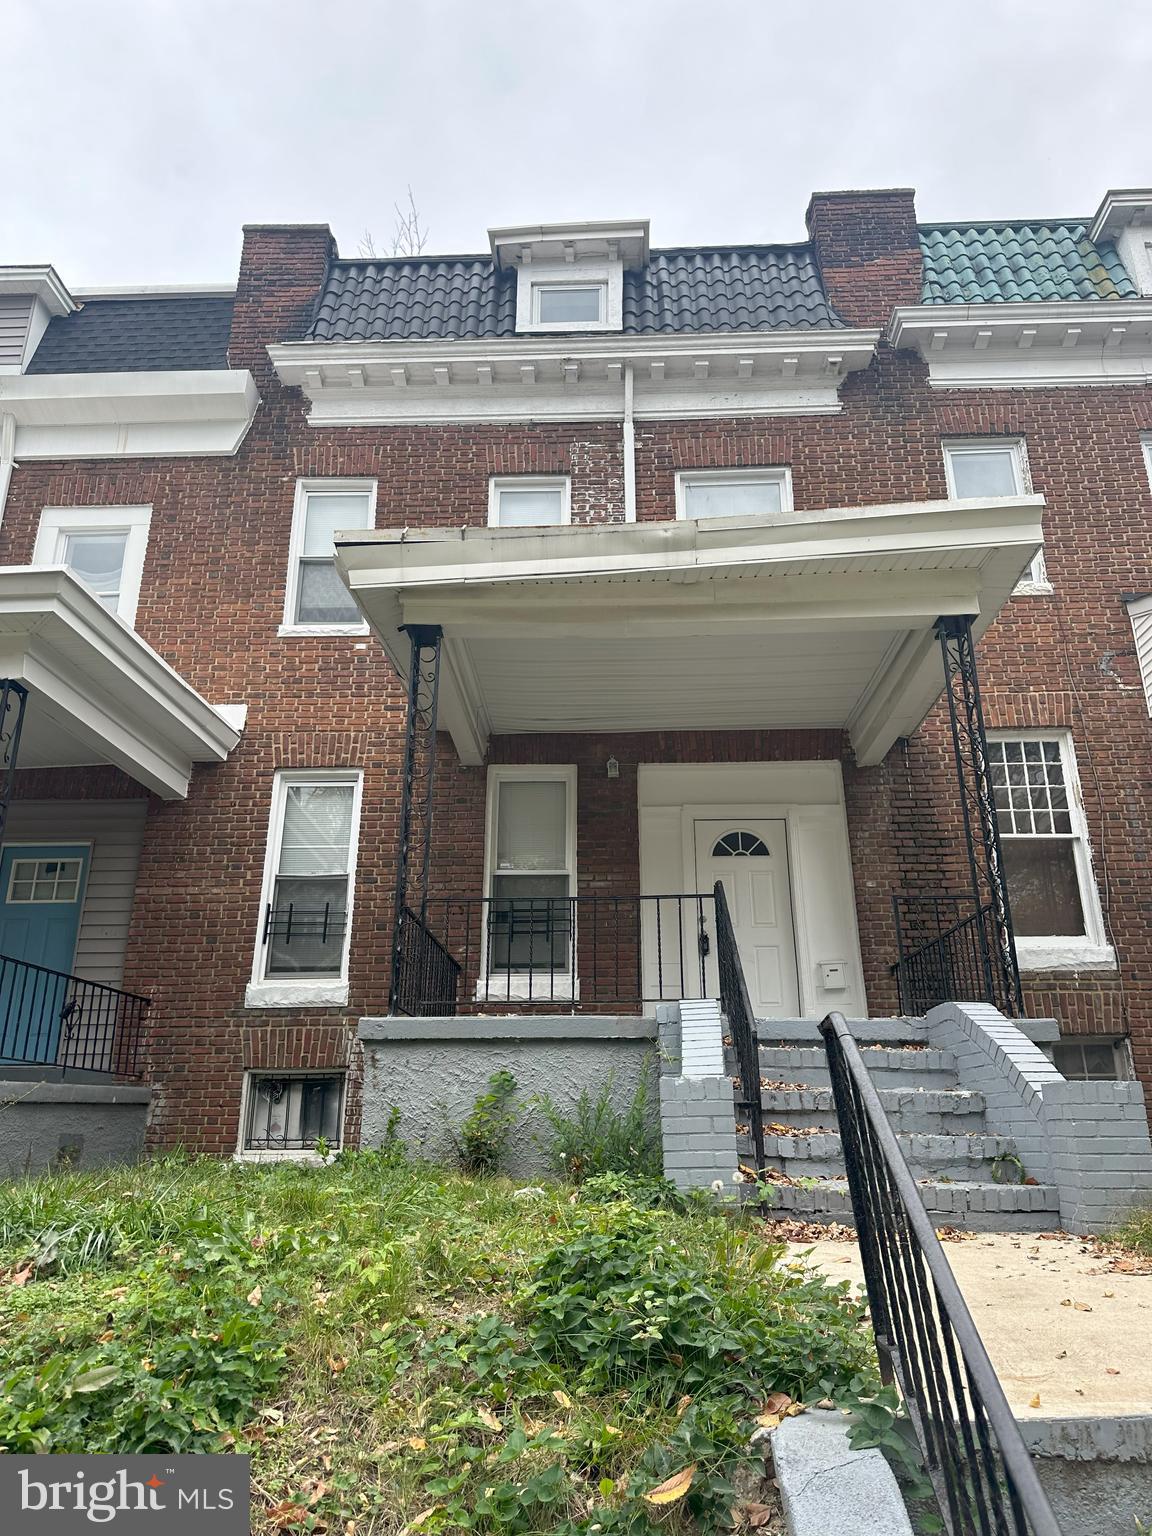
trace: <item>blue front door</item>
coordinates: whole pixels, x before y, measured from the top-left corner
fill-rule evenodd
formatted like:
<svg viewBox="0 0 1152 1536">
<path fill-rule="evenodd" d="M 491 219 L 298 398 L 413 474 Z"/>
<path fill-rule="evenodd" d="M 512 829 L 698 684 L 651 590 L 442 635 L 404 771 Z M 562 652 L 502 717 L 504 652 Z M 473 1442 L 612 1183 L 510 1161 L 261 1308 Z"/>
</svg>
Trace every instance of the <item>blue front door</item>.
<svg viewBox="0 0 1152 1536">
<path fill-rule="evenodd" d="M 88 845 L 8 845 L 0 853 L 0 980 L 0 1060 L 54 1063 L 58 1052 L 62 1015 L 69 1002 L 67 977 L 73 966 L 90 856 Z M 32 970 L 20 960 L 44 969 Z"/>
</svg>

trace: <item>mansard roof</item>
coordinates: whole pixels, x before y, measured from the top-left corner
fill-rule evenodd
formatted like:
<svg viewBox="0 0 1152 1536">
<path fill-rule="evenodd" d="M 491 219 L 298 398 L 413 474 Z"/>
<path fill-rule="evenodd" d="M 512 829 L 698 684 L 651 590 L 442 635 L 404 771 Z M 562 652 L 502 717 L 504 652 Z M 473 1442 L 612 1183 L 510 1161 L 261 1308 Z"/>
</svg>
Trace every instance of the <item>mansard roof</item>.
<svg viewBox="0 0 1152 1536">
<path fill-rule="evenodd" d="M 76 312 L 52 318 L 26 370 L 28 374 L 86 373 L 216 369 L 227 368 L 227 351 L 234 299 L 231 295 L 164 294 L 125 298 L 93 298 L 82 302 Z"/>
<path fill-rule="evenodd" d="M 923 263 L 923 304 L 993 303 L 1112 300 L 1139 297 L 1112 241 L 1090 239 L 1087 220 L 1064 221 L 958 225 L 938 224 L 919 226 Z"/>
</svg>

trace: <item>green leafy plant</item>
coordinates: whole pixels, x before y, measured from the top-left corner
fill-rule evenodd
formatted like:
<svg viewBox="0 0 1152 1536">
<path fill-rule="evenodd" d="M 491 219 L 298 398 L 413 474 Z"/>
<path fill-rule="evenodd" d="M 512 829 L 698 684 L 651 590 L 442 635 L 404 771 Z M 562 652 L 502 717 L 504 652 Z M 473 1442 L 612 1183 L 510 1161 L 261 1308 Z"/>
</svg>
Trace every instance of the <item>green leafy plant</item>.
<svg viewBox="0 0 1152 1536">
<path fill-rule="evenodd" d="M 641 1210 L 683 1210 L 695 1202 L 689 1199 L 668 1179 L 647 1174 L 609 1172 L 594 1174 L 584 1180 L 580 1187 L 580 1204 L 595 1205 L 626 1204 Z"/>
<path fill-rule="evenodd" d="M 486 1091 L 477 1096 L 472 1109 L 461 1125 L 454 1138 L 461 1165 L 465 1172 L 474 1175 L 492 1175 L 498 1168 L 507 1142 L 515 1123 L 514 1101 L 517 1085 L 511 1071 L 501 1068 L 490 1076 Z"/>
<path fill-rule="evenodd" d="M 1002 1153 L 993 1158 L 991 1164 L 991 1175 L 993 1182 L 1000 1184 L 1024 1184 L 1027 1176 L 1024 1164 L 1015 1153 Z"/>
<path fill-rule="evenodd" d="M 659 1131 L 651 1105 L 650 1073 L 646 1064 L 630 1102 L 618 1109 L 615 1099 L 615 1074 L 611 1074 L 595 1097 L 585 1088 L 570 1110 L 561 1110 L 546 1093 L 532 1101 L 550 1129 L 544 1146 L 550 1167 L 561 1176 L 577 1184 L 600 1174 L 627 1174 L 659 1179 L 663 1171 Z"/>
</svg>

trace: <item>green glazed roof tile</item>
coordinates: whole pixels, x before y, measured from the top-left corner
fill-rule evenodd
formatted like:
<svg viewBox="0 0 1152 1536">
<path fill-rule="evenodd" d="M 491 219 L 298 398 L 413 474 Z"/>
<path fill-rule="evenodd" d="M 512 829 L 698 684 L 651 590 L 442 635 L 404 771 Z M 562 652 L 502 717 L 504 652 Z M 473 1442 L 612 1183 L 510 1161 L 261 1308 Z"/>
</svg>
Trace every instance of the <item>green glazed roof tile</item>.
<svg viewBox="0 0 1152 1536">
<path fill-rule="evenodd" d="M 1008 224 L 992 226 L 920 226 L 920 241 L 924 262 L 922 299 L 925 304 L 992 303 L 1065 300 L 1110 300 L 1138 297 L 1112 242 L 1092 242 L 1082 221 L 1047 224 Z"/>
</svg>

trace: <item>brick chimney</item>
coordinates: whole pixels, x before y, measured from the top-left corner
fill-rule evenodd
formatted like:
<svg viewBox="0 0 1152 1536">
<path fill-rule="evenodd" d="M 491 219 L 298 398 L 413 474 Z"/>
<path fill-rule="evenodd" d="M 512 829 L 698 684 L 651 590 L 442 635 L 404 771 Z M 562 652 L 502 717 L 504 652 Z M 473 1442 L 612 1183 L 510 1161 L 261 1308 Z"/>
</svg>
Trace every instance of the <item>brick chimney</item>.
<svg viewBox="0 0 1152 1536">
<path fill-rule="evenodd" d="M 246 225 L 228 351 L 230 366 L 251 369 L 262 388 L 272 379 L 266 348 L 270 343 L 302 338 L 324 282 L 329 263 L 338 253 L 328 225 Z"/>
<path fill-rule="evenodd" d="M 820 192 L 812 194 L 806 214 L 806 223 L 830 302 L 847 325 L 863 327 L 884 327 L 894 306 L 920 303 L 922 262 L 916 225 L 914 189 L 896 189 Z"/>
</svg>

